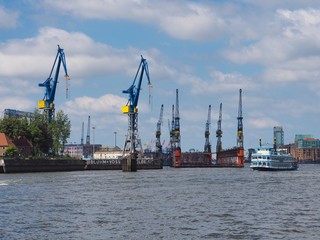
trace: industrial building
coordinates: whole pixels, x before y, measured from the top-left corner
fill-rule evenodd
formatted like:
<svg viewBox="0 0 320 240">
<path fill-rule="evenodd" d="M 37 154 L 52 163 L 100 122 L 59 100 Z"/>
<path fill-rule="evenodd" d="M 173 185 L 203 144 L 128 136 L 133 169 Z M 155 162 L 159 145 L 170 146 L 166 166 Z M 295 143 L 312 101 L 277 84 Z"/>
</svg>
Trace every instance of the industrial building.
<svg viewBox="0 0 320 240">
<path fill-rule="evenodd" d="M 314 161 L 320 162 L 320 140 L 313 137 L 313 135 L 305 134 L 296 134 L 295 137 L 295 141 L 291 150 L 291 154 L 297 159 L 301 162 L 316 162 Z"/>
<path fill-rule="evenodd" d="M 116 146 L 117 147 L 114 147 L 104 146 L 100 148 L 99 151 L 94 152 L 93 158 L 96 159 L 118 159 L 122 158 L 123 154 L 123 150 Z"/>
<path fill-rule="evenodd" d="M 65 144 L 64 148 L 63 155 L 71 157 L 79 158 L 83 159 L 82 158 L 86 159 L 87 158 L 92 158 L 93 153 L 100 150 L 102 146 L 101 144 Z"/>
</svg>

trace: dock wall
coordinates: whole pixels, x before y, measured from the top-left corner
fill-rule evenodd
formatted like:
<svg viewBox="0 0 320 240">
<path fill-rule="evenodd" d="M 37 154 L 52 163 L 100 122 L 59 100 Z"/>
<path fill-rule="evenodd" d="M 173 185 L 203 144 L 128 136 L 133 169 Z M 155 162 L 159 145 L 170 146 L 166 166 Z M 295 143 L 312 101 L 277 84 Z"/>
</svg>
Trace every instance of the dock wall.
<svg viewBox="0 0 320 240">
<path fill-rule="evenodd" d="M 121 159 L 92 159 L 86 161 L 86 170 L 122 170 L 122 164 Z M 162 161 L 159 159 L 143 158 L 137 160 L 137 170 L 154 169 L 162 169 Z"/>
<path fill-rule="evenodd" d="M 46 159 L 29 160 L 11 159 L 4 159 L 0 161 L 0 167 L 1 165 L 0 172 L 2 167 L 2 173 L 11 173 L 34 172 L 44 172 L 65 171 L 79 171 L 85 169 L 85 160 L 67 159 L 52 160 Z"/>
</svg>

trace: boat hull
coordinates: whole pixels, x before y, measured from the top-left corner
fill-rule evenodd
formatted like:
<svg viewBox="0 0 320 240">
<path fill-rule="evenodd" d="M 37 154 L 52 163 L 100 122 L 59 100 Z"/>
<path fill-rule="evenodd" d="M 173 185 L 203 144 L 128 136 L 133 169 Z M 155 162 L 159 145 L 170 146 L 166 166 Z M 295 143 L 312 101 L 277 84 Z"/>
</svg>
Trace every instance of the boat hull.
<svg viewBox="0 0 320 240">
<path fill-rule="evenodd" d="M 287 162 L 269 161 L 258 162 L 260 161 L 256 162 L 252 162 L 250 166 L 250 168 L 254 170 L 265 171 L 284 171 L 297 170 L 298 168 L 298 163 L 296 162 Z"/>
<path fill-rule="evenodd" d="M 298 170 L 298 169 L 297 165 L 296 167 L 281 168 L 263 167 L 251 167 L 251 169 L 259 171 L 291 171 Z"/>
</svg>

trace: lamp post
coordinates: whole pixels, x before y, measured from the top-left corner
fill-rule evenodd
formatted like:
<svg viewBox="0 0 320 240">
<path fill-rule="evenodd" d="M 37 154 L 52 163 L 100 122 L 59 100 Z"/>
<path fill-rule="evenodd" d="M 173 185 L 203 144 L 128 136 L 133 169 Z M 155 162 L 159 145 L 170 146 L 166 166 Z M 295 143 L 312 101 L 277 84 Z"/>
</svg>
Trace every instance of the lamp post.
<svg viewBox="0 0 320 240">
<path fill-rule="evenodd" d="M 94 157 L 95 143 L 95 127 L 92 127 L 93 131 L 93 144 L 92 148 L 93 146 L 92 153 L 92 160 Z"/>
<path fill-rule="evenodd" d="M 117 139 L 116 138 L 117 132 L 116 131 L 114 132 L 115 136 L 115 148 L 117 145 Z"/>
</svg>

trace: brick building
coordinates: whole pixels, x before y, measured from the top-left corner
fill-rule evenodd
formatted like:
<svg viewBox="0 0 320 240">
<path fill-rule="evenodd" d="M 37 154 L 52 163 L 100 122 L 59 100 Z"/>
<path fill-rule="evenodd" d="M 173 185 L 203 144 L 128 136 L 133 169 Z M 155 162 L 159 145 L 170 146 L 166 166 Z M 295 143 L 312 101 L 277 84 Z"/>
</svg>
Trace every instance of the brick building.
<svg viewBox="0 0 320 240">
<path fill-rule="evenodd" d="M 320 141 L 319 139 L 315 139 L 312 135 L 308 135 L 298 134 L 296 136 L 295 134 L 295 139 L 294 146 L 292 150 L 292 155 L 297 159 L 300 161 L 319 161 L 320 163 Z"/>
</svg>

